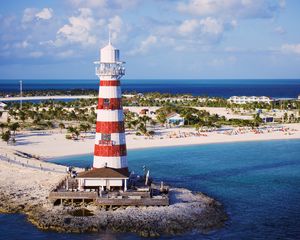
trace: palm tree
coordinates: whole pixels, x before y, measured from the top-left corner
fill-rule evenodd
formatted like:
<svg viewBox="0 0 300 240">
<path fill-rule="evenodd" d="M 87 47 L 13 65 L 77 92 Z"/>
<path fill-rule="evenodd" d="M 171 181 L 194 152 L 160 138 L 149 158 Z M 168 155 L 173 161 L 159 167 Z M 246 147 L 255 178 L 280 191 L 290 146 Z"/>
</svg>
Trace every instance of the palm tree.
<svg viewBox="0 0 300 240">
<path fill-rule="evenodd" d="M 19 116 L 20 120 L 24 123 L 26 119 L 26 115 L 24 111 L 19 111 Z"/>
<path fill-rule="evenodd" d="M 81 131 L 85 131 L 84 132 L 86 136 L 86 132 L 91 129 L 91 125 L 89 124 L 81 123 L 79 126 L 79 130 Z"/>
<path fill-rule="evenodd" d="M 3 135 L 4 129 L 7 125 L 6 124 L 1 122 L 0 125 L 0 127 Z"/>
<path fill-rule="evenodd" d="M 139 132 L 144 135 L 148 134 L 147 133 L 147 130 L 145 124 L 143 123 L 141 123 L 138 127 Z"/>
<path fill-rule="evenodd" d="M 258 127 L 263 121 L 260 117 L 260 114 L 258 113 L 254 115 L 254 117 L 253 122 L 254 126 Z"/>
<path fill-rule="evenodd" d="M 76 127 L 70 126 L 67 128 L 69 133 L 71 133 L 74 139 L 78 139 L 78 137 L 80 134 L 80 133 Z"/>
<path fill-rule="evenodd" d="M 73 131 L 73 135 L 77 136 L 76 137 L 75 139 L 79 139 L 78 138 L 80 134 L 80 131 L 79 133 L 78 129 L 75 128 L 74 133 Z"/>
<path fill-rule="evenodd" d="M 195 129 L 199 134 L 200 132 L 200 128 L 201 130 L 204 125 L 202 121 L 199 121 L 198 123 L 194 125 Z"/>
<path fill-rule="evenodd" d="M 2 133 L 1 137 L 3 141 L 7 142 L 7 145 L 10 139 L 11 135 L 11 134 L 9 130 L 4 133 Z"/>
<path fill-rule="evenodd" d="M 72 134 L 74 133 L 75 129 L 73 126 L 68 126 L 67 129 L 68 132 Z"/>
<path fill-rule="evenodd" d="M 146 127 L 147 121 L 148 123 L 151 119 L 151 118 L 145 115 L 143 116 L 138 118 L 139 120 L 139 121 L 143 122 Z"/>
<path fill-rule="evenodd" d="M 283 118 L 283 122 L 286 122 L 288 119 L 288 115 L 285 111 Z"/>
<path fill-rule="evenodd" d="M 58 125 L 61 130 L 60 132 L 62 133 L 62 129 L 66 128 L 65 127 L 64 123 L 60 122 L 59 125 Z"/>
<path fill-rule="evenodd" d="M 17 130 L 20 126 L 21 125 L 17 122 L 14 123 L 9 126 L 10 131 L 13 131 L 13 135 L 15 139 L 15 135 Z"/>
<path fill-rule="evenodd" d="M 53 128 L 53 123 L 51 121 L 47 121 L 46 124 L 48 128 Z"/>
</svg>

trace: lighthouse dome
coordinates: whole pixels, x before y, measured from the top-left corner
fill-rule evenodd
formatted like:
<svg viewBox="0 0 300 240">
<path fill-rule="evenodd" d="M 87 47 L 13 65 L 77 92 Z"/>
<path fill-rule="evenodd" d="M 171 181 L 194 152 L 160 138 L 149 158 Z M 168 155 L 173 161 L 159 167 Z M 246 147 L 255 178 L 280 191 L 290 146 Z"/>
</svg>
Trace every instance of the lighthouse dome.
<svg viewBox="0 0 300 240">
<path fill-rule="evenodd" d="M 101 62 L 106 63 L 111 63 L 118 62 L 119 60 L 119 50 L 113 47 L 111 43 L 109 41 L 108 45 L 107 45 L 100 50 L 100 56 Z"/>
</svg>

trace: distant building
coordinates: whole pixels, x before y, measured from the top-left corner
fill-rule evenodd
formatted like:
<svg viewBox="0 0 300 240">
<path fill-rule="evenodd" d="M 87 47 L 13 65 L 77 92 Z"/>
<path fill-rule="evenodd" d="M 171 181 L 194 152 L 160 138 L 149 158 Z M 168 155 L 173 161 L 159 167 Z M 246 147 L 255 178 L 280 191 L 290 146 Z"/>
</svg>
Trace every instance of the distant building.
<svg viewBox="0 0 300 240">
<path fill-rule="evenodd" d="M 168 116 L 167 114 L 166 121 L 166 123 L 170 125 L 176 125 L 180 126 L 184 125 L 184 118 L 179 115 L 178 113 L 174 112 L 172 114 L 171 112 Z"/>
<path fill-rule="evenodd" d="M 262 116 L 261 118 L 264 123 L 270 123 L 274 122 L 274 117 L 272 116 Z"/>
<path fill-rule="evenodd" d="M 269 104 L 274 101 L 273 100 L 272 98 L 264 96 L 231 96 L 228 100 L 229 102 L 237 104 L 244 104 L 257 102 L 260 103 L 265 103 Z"/>
<path fill-rule="evenodd" d="M 141 115 L 146 115 L 149 111 L 149 109 L 141 109 L 139 113 Z"/>
</svg>

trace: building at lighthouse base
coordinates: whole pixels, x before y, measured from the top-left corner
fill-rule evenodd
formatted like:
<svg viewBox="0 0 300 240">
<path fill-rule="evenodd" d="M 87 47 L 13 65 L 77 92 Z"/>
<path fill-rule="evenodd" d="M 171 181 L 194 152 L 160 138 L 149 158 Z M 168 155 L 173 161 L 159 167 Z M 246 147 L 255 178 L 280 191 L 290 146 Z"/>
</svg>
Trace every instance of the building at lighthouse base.
<svg viewBox="0 0 300 240">
<path fill-rule="evenodd" d="M 128 169 L 122 168 L 124 169 L 117 169 L 106 167 L 102 168 L 95 168 L 91 170 L 83 172 L 80 172 L 76 178 L 78 179 L 78 186 L 79 190 L 83 191 L 86 190 L 95 190 L 101 194 L 103 190 L 104 191 L 127 191 L 127 181 L 129 177 L 129 174 Z"/>
</svg>

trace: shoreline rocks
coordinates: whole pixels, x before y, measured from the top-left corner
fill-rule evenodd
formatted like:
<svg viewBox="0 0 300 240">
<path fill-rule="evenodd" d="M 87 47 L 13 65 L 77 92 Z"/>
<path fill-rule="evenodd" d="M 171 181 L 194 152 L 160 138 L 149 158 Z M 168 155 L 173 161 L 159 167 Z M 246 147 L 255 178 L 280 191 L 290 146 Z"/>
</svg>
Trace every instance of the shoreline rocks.
<svg viewBox="0 0 300 240">
<path fill-rule="evenodd" d="M 69 212 L 83 207 L 59 206 L 53 206 L 49 203 L 41 204 L 33 206 L 29 204 L 26 206 L 21 206 L 14 202 L 11 206 L 11 199 L 5 199 L 1 198 L 2 202 L 0 209 L 4 209 L 8 212 L 21 212 L 26 214 L 29 221 L 40 229 L 61 232 L 69 232 L 76 233 L 109 231 L 120 232 L 132 232 L 144 237 L 156 237 L 162 235 L 173 235 L 182 234 L 189 231 L 197 231 L 205 233 L 211 230 L 221 228 L 227 219 L 227 216 L 222 206 L 219 202 L 200 193 L 192 193 L 186 189 L 171 188 L 170 193 L 175 201 L 170 206 L 164 207 L 133 207 L 119 208 L 115 210 L 105 210 L 92 205 L 86 205 L 84 208 L 92 212 L 94 216 L 72 216 Z M 186 198 L 184 202 L 180 200 L 182 197 Z"/>
</svg>

